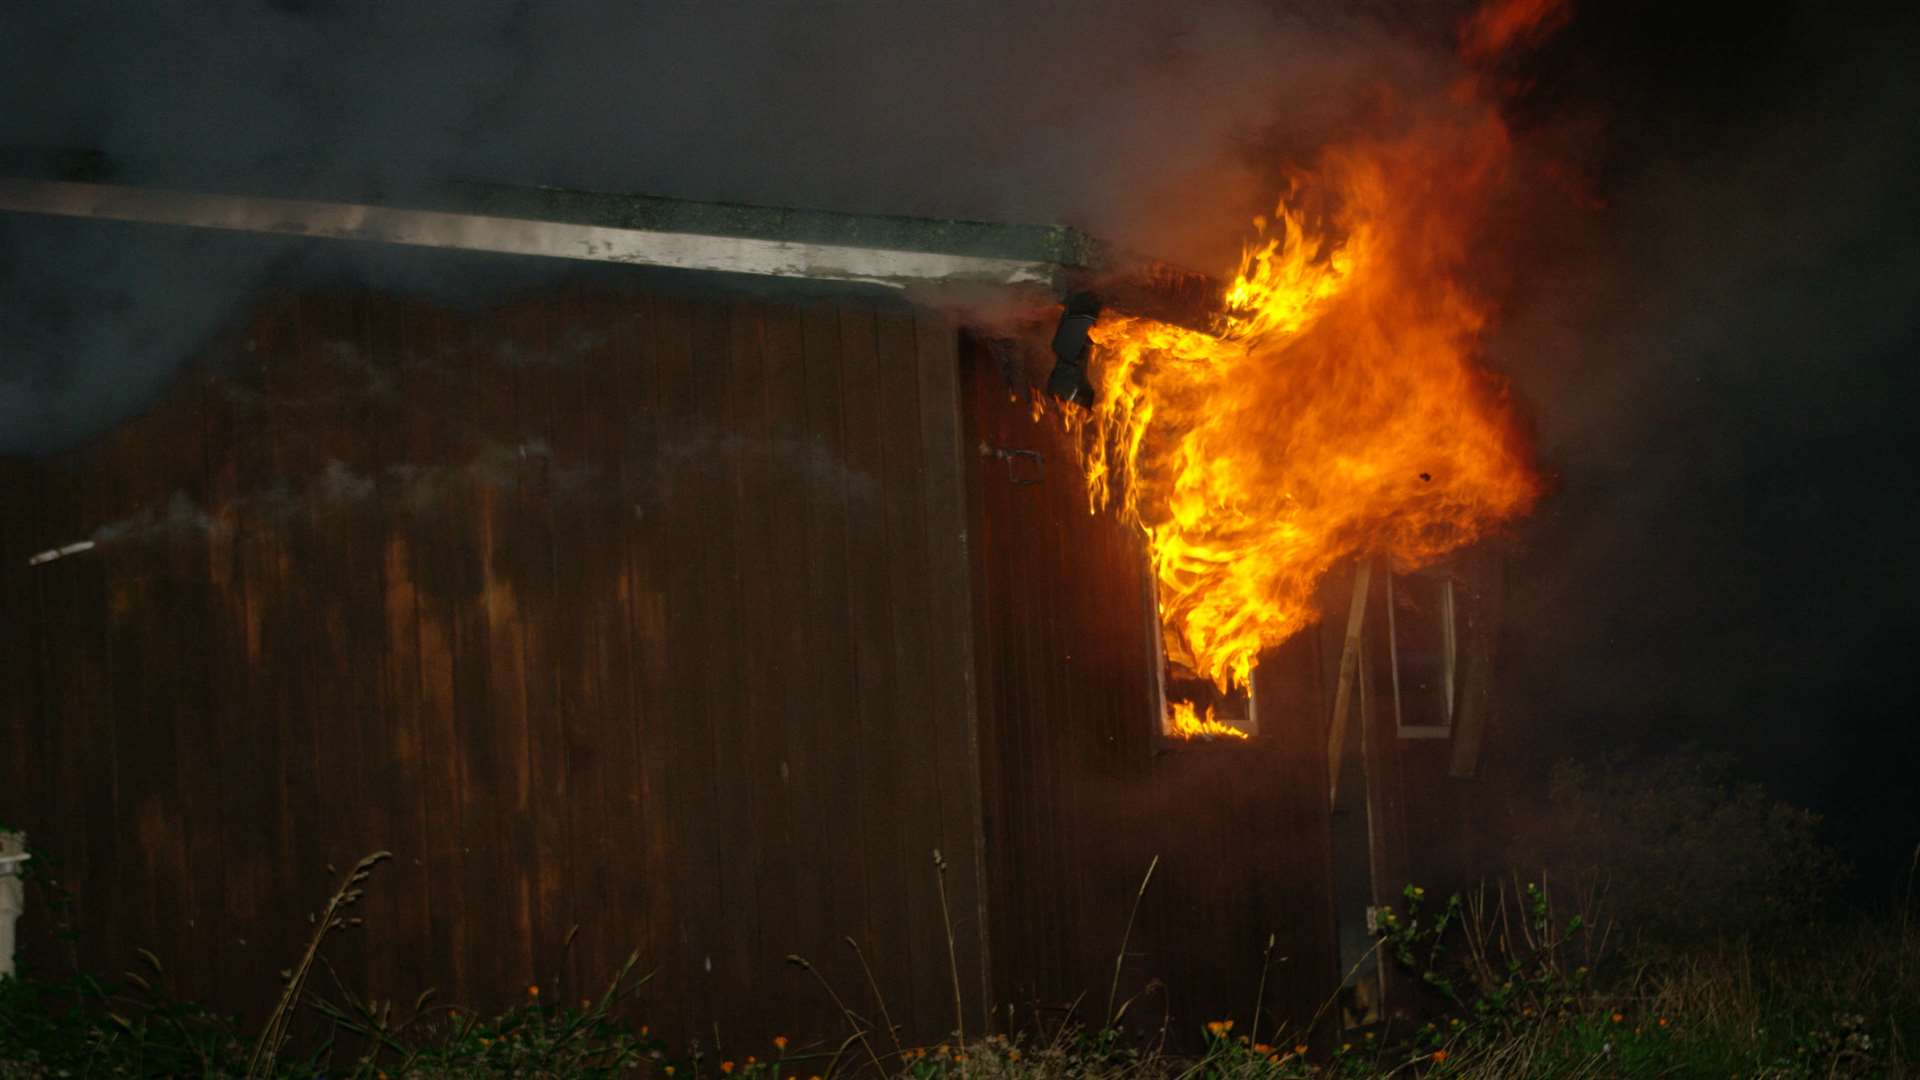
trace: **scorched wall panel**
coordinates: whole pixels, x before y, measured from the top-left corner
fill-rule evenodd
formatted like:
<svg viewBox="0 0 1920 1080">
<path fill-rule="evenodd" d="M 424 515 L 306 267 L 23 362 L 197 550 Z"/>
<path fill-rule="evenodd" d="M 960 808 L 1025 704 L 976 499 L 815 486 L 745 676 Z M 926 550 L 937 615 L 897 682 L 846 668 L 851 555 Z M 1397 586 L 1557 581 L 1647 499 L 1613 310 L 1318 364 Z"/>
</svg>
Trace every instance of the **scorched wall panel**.
<svg viewBox="0 0 1920 1080">
<path fill-rule="evenodd" d="M 1130 1000 L 1128 1025 L 1152 1034 L 1169 1021 L 1175 1045 L 1192 1044 L 1208 1020 L 1237 1016 L 1248 1031 L 1270 935 L 1274 944 L 1263 1006 L 1268 1033 L 1275 1018 L 1305 1024 L 1339 981 L 1332 949 L 1324 721 L 1314 639 L 1304 634 L 1261 660 L 1261 737 L 1244 744 L 1177 743 L 1161 738 L 1144 539 L 1109 511 L 1089 512 L 1072 430 L 1051 402 L 1036 420 L 1029 395 L 1043 372 L 1024 372 L 980 347 L 969 352 L 968 379 L 975 573 L 976 665 L 979 672 L 984 810 L 996 1008 L 1052 1025 L 1077 1005 L 1078 1020 L 1103 1022 L 1118 953 L 1127 948 L 1112 1008 Z M 1159 859 L 1129 936 L 1126 927 L 1143 879 Z"/>
<path fill-rule="evenodd" d="M 983 986 L 976 760 L 956 330 L 946 318 L 899 306 L 853 302 L 771 303 L 722 292 L 653 293 L 577 285 L 462 310 L 360 291 L 274 295 L 187 372 L 160 406 L 85 448 L 0 470 L 0 593 L 7 610 L 0 668 L 0 819 L 27 828 L 73 894 L 81 964 L 113 973 L 151 947 L 182 991 L 257 1015 L 340 871 L 369 850 L 392 850 L 361 902 L 367 925 L 334 937 L 325 950 L 351 987 L 405 1001 L 432 985 L 443 1001 L 495 1007 L 539 987 L 544 999 L 595 994 L 632 949 L 655 971 L 638 1007 L 658 1030 L 756 1052 L 773 1033 L 830 1035 L 841 1024 L 813 981 L 782 958 L 802 953 L 848 995 L 865 984 L 843 934 L 860 942 L 909 1033 L 935 1037 L 953 1022 L 934 851 L 941 849 L 965 987 Z M 28 961 L 48 969 L 67 962 L 44 902 L 25 921 Z M 96 549 L 28 568 L 31 553 L 91 536 Z"/>
</svg>

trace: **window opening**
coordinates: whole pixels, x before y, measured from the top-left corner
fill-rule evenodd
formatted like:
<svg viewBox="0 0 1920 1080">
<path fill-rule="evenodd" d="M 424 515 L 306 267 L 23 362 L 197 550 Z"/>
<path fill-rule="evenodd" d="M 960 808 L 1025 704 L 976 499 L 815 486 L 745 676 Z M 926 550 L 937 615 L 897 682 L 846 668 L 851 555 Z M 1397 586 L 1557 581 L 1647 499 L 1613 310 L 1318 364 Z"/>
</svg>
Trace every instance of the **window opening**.
<svg viewBox="0 0 1920 1080">
<path fill-rule="evenodd" d="M 1454 582 L 1450 576 L 1388 574 L 1387 579 L 1387 630 L 1396 734 L 1403 739 L 1447 739 L 1452 734 L 1457 658 L 1457 626 Z"/>
<path fill-rule="evenodd" d="M 1238 741 L 1247 739 L 1258 733 L 1257 703 L 1251 686 L 1236 687 L 1223 693 L 1211 682 L 1168 654 L 1157 591 L 1149 563 L 1145 579 L 1148 600 L 1149 626 L 1157 677 L 1157 713 L 1160 735 L 1172 740 Z"/>
</svg>

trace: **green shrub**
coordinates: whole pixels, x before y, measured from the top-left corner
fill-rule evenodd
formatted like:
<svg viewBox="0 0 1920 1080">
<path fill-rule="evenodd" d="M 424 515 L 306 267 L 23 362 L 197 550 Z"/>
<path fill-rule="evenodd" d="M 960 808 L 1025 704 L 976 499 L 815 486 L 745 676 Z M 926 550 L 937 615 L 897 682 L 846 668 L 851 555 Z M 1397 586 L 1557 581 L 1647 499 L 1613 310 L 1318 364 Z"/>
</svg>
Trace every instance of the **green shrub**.
<svg viewBox="0 0 1920 1080">
<path fill-rule="evenodd" d="M 1663 946 L 1725 938 L 1771 939 L 1817 921 L 1847 869 L 1838 854 L 1820 839 L 1821 816 L 1771 798 L 1761 785 L 1733 780 L 1726 758 L 1684 752 L 1652 759 L 1613 758 L 1594 768 L 1564 762 L 1553 771 L 1547 811 L 1515 841 L 1511 865 L 1545 872 L 1564 887 L 1600 890 L 1615 917 L 1642 945 Z"/>
</svg>

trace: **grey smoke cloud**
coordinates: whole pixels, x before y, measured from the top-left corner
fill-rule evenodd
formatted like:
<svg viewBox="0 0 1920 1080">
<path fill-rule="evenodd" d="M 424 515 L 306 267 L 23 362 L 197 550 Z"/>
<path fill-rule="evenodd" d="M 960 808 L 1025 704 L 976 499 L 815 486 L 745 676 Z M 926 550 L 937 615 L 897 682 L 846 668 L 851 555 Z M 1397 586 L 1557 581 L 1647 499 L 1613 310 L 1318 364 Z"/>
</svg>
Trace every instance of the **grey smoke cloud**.
<svg viewBox="0 0 1920 1080">
<path fill-rule="evenodd" d="M 1730 64 L 1745 84 L 1721 91 L 1727 66 L 1675 76 L 1685 82 L 1611 134 L 1634 143 L 1629 168 L 1616 169 L 1604 192 L 1608 207 L 1563 217 L 1561 230 L 1531 246 L 1528 279 L 1491 346 L 1538 417 L 1543 459 L 1560 475 L 1560 489 L 1522 529 L 1523 551 L 1513 568 L 1510 723 L 1554 732 L 1557 752 L 1700 740 L 1735 752 L 1791 797 L 1852 812 L 1863 866 L 1895 849 L 1908 854 L 1919 822 L 1915 783 L 1887 763 L 1911 758 L 1915 684 L 1907 655 L 1915 633 L 1916 441 L 1910 406 L 1920 382 L 1920 220 L 1911 195 L 1920 179 L 1920 131 L 1909 121 L 1920 81 L 1909 60 L 1916 38 L 1912 21 L 1852 24 L 1806 16 L 1781 24 L 1779 52 Z"/>
<path fill-rule="evenodd" d="M 946 3 L 529 3 L 517 0 L 393 4 L 336 0 L 160 5 L 94 2 L 15 6 L 0 51 L 0 145 L 83 146 L 105 151 L 131 181 L 195 188 L 399 197 L 420 181 L 461 178 L 859 211 L 1074 224 L 1122 244 L 1212 272 L 1234 257 L 1246 218 L 1269 207 L 1277 186 L 1275 147 L 1310 147 L 1380 85 L 1420 86 L 1443 78 L 1456 8 L 1367 8 L 1229 0 L 1173 5 L 1146 0 Z M 311 246 L 255 240 L 207 240 L 86 223 L 49 223 L 0 220 L 0 270 L 9 286 L 0 304 L 0 453 L 42 450 L 81 439 L 132 411 L 274 271 L 312 265 L 379 277 L 381 252 L 315 253 Z"/>
<path fill-rule="evenodd" d="M 34 452 L 58 448 L 91 435 L 148 404 L 168 386 L 183 360 L 233 314 L 276 260 L 282 247 L 229 236 L 106 224 L 80 224 L 0 215 L 0 453 Z"/>
</svg>

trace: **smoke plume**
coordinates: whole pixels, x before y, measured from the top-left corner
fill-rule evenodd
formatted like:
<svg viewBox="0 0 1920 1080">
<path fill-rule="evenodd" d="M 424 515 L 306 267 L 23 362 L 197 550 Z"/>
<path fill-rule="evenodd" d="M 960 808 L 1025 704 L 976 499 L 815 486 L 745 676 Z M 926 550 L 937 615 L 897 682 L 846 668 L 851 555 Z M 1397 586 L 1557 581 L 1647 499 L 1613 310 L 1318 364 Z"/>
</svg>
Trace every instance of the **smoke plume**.
<svg viewBox="0 0 1920 1080">
<path fill-rule="evenodd" d="M 387 4 L 334 0 L 151 7 L 98 0 L 14 11 L 0 49 L 0 149 L 82 147 L 103 152 L 116 180 L 181 188 L 400 200 L 419 183 L 463 179 L 881 213 L 1073 224 L 1120 244 L 1212 271 L 1230 264 L 1246 219 L 1269 207 L 1277 186 L 1276 145 L 1306 148 L 1380 88 L 1437 81 L 1450 45 L 1446 22 L 1237 0 L 1173 6 L 1144 0 L 1026 4 L 753 3 L 532 5 L 521 0 Z M 41 452 L 86 438 L 150 400 L 188 353 L 245 305 L 256 283 L 314 269 L 377 276 L 385 252 L 315 253 L 316 245 L 6 216 L 0 220 L 0 349 L 0 452 Z"/>
</svg>

